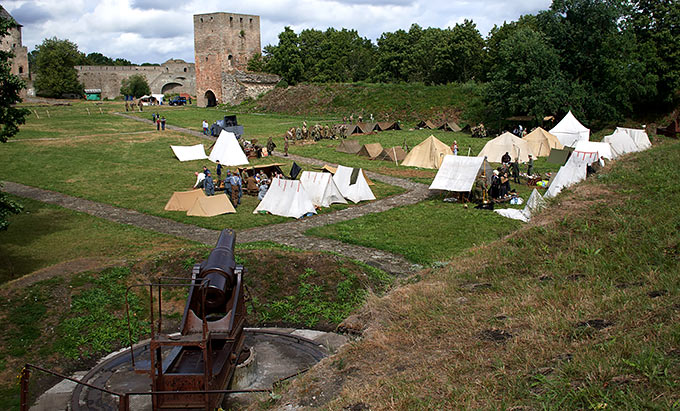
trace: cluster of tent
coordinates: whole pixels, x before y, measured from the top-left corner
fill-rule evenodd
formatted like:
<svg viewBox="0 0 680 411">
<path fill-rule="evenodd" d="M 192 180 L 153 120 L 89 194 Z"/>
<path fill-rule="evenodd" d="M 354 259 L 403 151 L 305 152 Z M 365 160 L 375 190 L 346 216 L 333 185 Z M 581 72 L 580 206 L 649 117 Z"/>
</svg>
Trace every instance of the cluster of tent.
<svg viewBox="0 0 680 411">
<path fill-rule="evenodd" d="M 253 213 L 268 212 L 272 214 L 287 217 L 299 218 L 308 215 L 316 214 L 316 207 L 328 207 L 332 204 L 337 203 L 347 204 L 347 200 L 356 203 L 367 200 L 376 200 L 365 177 L 362 169 L 345 167 L 339 164 L 334 174 L 327 172 L 304 171 L 299 180 L 286 180 L 277 178 L 273 179 L 267 193 Z"/>
<path fill-rule="evenodd" d="M 391 122 L 360 122 L 353 124 L 342 124 L 345 126 L 344 133 L 345 137 L 358 134 L 368 134 L 374 131 L 402 130 L 398 122 Z"/>
<path fill-rule="evenodd" d="M 249 164 L 248 159 L 240 145 L 234 133 L 224 130 L 223 129 L 214 144 L 210 156 L 206 155 L 205 150 L 202 144 L 190 146 L 179 146 L 171 145 L 171 148 L 176 157 L 182 162 L 195 160 L 208 159 L 213 162 L 219 161 L 224 166 L 236 166 Z"/>
<path fill-rule="evenodd" d="M 423 129 L 442 130 L 444 131 L 459 132 L 463 130 L 458 124 L 452 121 L 446 121 L 439 123 L 434 122 L 430 120 L 421 120 L 416 126 L 416 128 Z"/>
<path fill-rule="evenodd" d="M 164 208 L 167 211 L 186 211 L 188 216 L 193 216 L 210 217 L 218 215 L 236 212 L 229 199 L 222 195 L 214 196 L 206 196 L 202 189 L 189 190 L 191 191 L 174 192 Z"/>
<path fill-rule="evenodd" d="M 401 162 L 401 165 L 406 166 L 434 169 L 439 169 L 445 155 L 453 154 L 450 147 L 432 135 L 416 146 L 407 154 L 401 146 L 396 146 L 384 149 L 380 143 L 374 143 L 362 145 L 357 140 L 343 140 L 335 151 L 351 154 L 355 154 L 368 157 L 371 159 L 377 159 L 391 161 L 396 163 Z"/>
</svg>

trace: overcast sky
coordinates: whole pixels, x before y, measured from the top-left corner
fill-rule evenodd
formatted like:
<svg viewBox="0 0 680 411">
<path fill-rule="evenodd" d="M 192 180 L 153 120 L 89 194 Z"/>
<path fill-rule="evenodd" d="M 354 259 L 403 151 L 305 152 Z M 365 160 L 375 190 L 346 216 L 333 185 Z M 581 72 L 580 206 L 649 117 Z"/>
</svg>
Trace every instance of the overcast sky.
<svg viewBox="0 0 680 411">
<path fill-rule="evenodd" d="M 190 62 L 194 62 L 192 14 L 226 12 L 261 15 L 261 46 L 278 43 L 277 35 L 288 25 L 296 32 L 309 28 L 324 30 L 329 27 L 354 29 L 362 36 L 375 41 L 382 33 L 409 28 L 414 22 L 423 27 L 451 27 L 467 18 L 473 20 L 484 37 L 495 24 L 518 19 L 520 15 L 533 13 L 550 7 L 551 0 L 526 0 L 516 1 L 482 0 L 284 0 L 277 1 L 265 0 L 235 1 L 205 0 L 19 0 L 2 2 L 3 7 L 22 25 L 23 43 L 31 51 L 46 38 L 54 37 L 74 41 L 84 53 L 98 52 L 113 58 L 121 57 L 138 64 L 145 62 L 161 63 L 171 58 L 180 58 Z"/>
</svg>

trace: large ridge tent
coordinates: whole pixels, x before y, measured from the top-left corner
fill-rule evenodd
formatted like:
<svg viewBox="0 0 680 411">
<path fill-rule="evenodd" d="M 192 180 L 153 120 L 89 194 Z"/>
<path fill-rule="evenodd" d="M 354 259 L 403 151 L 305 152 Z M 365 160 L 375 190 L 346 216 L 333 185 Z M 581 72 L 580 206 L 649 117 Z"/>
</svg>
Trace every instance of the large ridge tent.
<svg viewBox="0 0 680 411">
<path fill-rule="evenodd" d="M 450 147 L 433 136 L 432 135 L 413 148 L 407 155 L 401 165 L 406 166 L 434 169 L 438 169 L 446 155 L 452 155 L 453 153 Z"/>
<path fill-rule="evenodd" d="M 334 181 L 331 173 L 304 171 L 301 176 L 300 180 L 307 194 L 315 206 L 322 207 L 328 207 L 334 203 L 347 203 Z"/>
<path fill-rule="evenodd" d="M 178 146 L 172 145 L 170 146 L 173 152 L 180 162 L 182 162 L 209 158 L 205 153 L 205 150 L 202 144 L 198 144 L 191 146 Z"/>
<path fill-rule="evenodd" d="M 651 147 L 651 143 L 647 134 L 645 130 L 641 129 L 636 129 L 617 127 L 616 131 L 621 131 L 627 133 L 633 140 L 636 144 L 640 150 L 645 150 Z"/>
<path fill-rule="evenodd" d="M 256 214 L 262 211 L 266 211 L 272 214 L 286 217 L 299 218 L 309 213 L 317 214 L 313 204 L 300 181 L 296 180 L 286 180 L 274 177 L 266 194 L 253 213 Z"/>
<path fill-rule="evenodd" d="M 587 175 L 587 165 L 597 160 L 597 153 L 592 153 L 574 152 L 565 165 L 561 167 L 550 184 L 548 189 L 543 198 L 549 198 L 554 197 L 562 191 L 562 189 L 566 188 L 585 179 Z"/>
<path fill-rule="evenodd" d="M 559 149 L 563 149 L 564 147 L 556 137 L 540 127 L 538 127 L 522 139 L 528 143 L 533 154 L 537 157 L 545 157 L 549 156 L 553 148 Z"/>
<path fill-rule="evenodd" d="M 603 141 L 607 143 L 611 146 L 611 150 L 614 157 L 617 157 L 628 153 L 635 152 L 640 150 L 635 142 L 627 132 L 621 131 L 618 129 L 612 134 L 604 137 Z"/>
<path fill-rule="evenodd" d="M 248 160 L 237 140 L 233 133 L 222 130 L 212 149 L 210 156 L 208 157 L 210 161 L 215 162 L 219 160 L 222 166 L 235 166 L 249 164 Z"/>
<path fill-rule="evenodd" d="M 366 156 L 372 159 L 377 157 L 382 153 L 383 149 L 382 145 L 379 143 L 372 143 L 370 144 L 364 144 L 357 154 L 361 156 Z"/>
<path fill-rule="evenodd" d="M 342 140 L 336 149 L 336 151 L 351 154 L 357 154 L 361 150 L 362 146 L 358 141 L 354 140 Z"/>
<path fill-rule="evenodd" d="M 574 147 L 578 141 L 589 141 L 590 130 L 581 124 L 570 111 L 569 111 L 561 121 L 554 127 L 550 131 L 551 134 L 555 135 L 564 146 Z"/>
<path fill-rule="evenodd" d="M 477 178 L 480 174 L 484 173 L 487 178 L 491 178 L 492 170 L 488 162 L 482 157 L 474 157 L 446 155 L 432 183 L 429 188 L 431 190 L 442 190 L 456 192 L 470 192 Z"/>
<path fill-rule="evenodd" d="M 188 211 L 197 199 L 201 197 L 205 197 L 204 191 L 200 189 L 190 190 L 191 191 L 174 192 L 169 200 L 166 204 L 164 210 L 169 211 Z"/>
<path fill-rule="evenodd" d="M 458 132 L 462 131 L 462 128 L 457 124 L 454 122 L 450 121 L 444 123 L 438 127 L 438 129 L 446 131 L 454 132 Z"/>
<path fill-rule="evenodd" d="M 407 155 L 403 148 L 399 146 L 392 147 L 383 149 L 382 153 L 375 159 L 384 160 L 395 162 L 403 161 Z"/>
<path fill-rule="evenodd" d="M 493 210 L 497 213 L 508 218 L 519 220 L 527 222 L 531 219 L 532 215 L 536 213 L 547 206 L 547 202 L 535 188 L 526 203 L 525 207 L 521 210 L 517 209 L 499 209 Z"/>
<path fill-rule="evenodd" d="M 228 198 L 224 195 L 216 195 L 212 196 L 205 196 L 197 198 L 193 205 L 187 212 L 187 216 L 193 216 L 210 217 L 223 214 L 232 213 L 236 213 L 236 211 Z"/>
<path fill-rule="evenodd" d="M 362 169 L 355 169 L 339 165 L 333 177 L 333 179 L 343 196 L 347 199 L 355 203 L 366 200 L 375 200 L 375 197 L 367 183 Z"/>
<path fill-rule="evenodd" d="M 610 160 L 614 158 L 610 145 L 606 142 L 579 141 L 576 145 L 574 149 L 574 154 L 580 152 L 585 153 L 589 153 L 596 152 L 600 158 L 605 158 Z"/>
<path fill-rule="evenodd" d="M 533 153 L 530 148 L 528 142 L 508 132 L 507 132 L 487 142 L 483 149 L 478 155 L 478 157 L 487 157 L 487 160 L 491 162 L 500 162 L 503 155 L 508 152 L 513 162 L 518 158 L 522 162 L 528 161 L 528 155 Z"/>
</svg>

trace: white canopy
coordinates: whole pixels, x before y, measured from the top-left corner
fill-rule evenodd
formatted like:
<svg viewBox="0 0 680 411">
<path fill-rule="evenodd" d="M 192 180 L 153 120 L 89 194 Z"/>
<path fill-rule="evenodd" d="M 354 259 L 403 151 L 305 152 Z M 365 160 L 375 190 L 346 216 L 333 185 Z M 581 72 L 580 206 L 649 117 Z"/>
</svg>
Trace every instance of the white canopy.
<svg viewBox="0 0 680 411">
<path fill-rule="evenodd" d="M 358 169 L 355 183 L 351 185 L 351 180 L 354 169 L 340 165 L 339 165 L 333 177 L 335 183 L 342 194 L 345 198 L 355 203 L 366 200 L 375 200 L 375 197 L 367 183 L 362 170 Z"/>
<path fill-rule="evenodd" d="M 334 181 L 332 174 L 328 173 L 320 172 L 303 171 L 300 180 L 307 194 L 315 206 L 324 207 L 328 207 L 333 203 L 347 203 Z"/>
<path fill-rule="evenodd" d="M 640 151 L 645 150 L 651 147 L 651 143 L 647 134 L 645 130 L 641 129 L 633 129 L 627 128 L 617 127 L 616 131 L 621 131 L 627 133 L 631 137 L 638 147 Z"/>
<path fill-rule="evenodd" d="M 503 155 L 508 152 L 513 162 L 517 157 L 522 162 L 528 162 L 528 154 L 533 154 L 529 145 L 528 142 L 508 132 L 507 132 L 487 142 L 483 149 L 478 155 L 478 157 L 487 157 L 487 160 L 491 162 L 500 162 Z"/>
<path fill-rule="evenodd" d="M 446 155 L 432 183 L 429 188 L 431 190 L 442 190 L 460 192 L 470 192 L 477 177 L 485 161 L 483 157 L 474 157 Z"/>
<path fill-rule="evenodd" d="M 210 161 L 215 162 L 219 160 L 223 166 L 235 166 L 249 164 L 248 160 L 237 140 L 234 133 L 222 130 L 213 148 L 209 157 L 208 157 Z"/>
<path fill-rule="evenodd" d="M 294 180 L 286 180 L 275 177 L 272 181 L 266 194 L 258 206 L 253 213 L 256 214 L 261 211 L 267 211 L 272 214 L 286 217 L 299 218 L 308 213 L 317 214 L 314 205 L 307 194 L 301 182 Z"/>
<path fill-rule="evenodd" d="M 535 213 L 547 206 L 547 202 L 535 188 L 531 194 L 523 210 L 515 209 L 496 209 L 495 212 L 505 217 L 523 221 L 524 222 L 528 222 Z"/>
<path fill-rule="evenodd" d="M 611 147 L 612 153 L 615 157 L 640 150 L 634 140 L 625 132 L 621 131 L 618 129 L 612 134 L 604 137 L 603 141 L 608 143 Z"/>
<path fill-rule="evenodd" d="M 205 159 L 209 157 L 205 153 L 203 144 L 198 144 L 193 146 L 177 146 L 171 145 L 171 148 L 175 155 L 181 162 L 194 160 Z"/>
<path fill-rule="evenodd" d="M 549 132 L 557 137 L 564 146 L 574 147 L 578 141 L 589 141 L 590 130 L 581 124 L 570 111 L 569 111 L 561 121 L 553 128 Z"/>
<path fill-rule="evenodd" d="M 587 165 L 595 161 L 596 160 L 591 161 L 591 156 L 586 153 L 580 153 L 574 152 L 565 165 L 561 167 L 553 180 L 543 198 L 549 198 L 554 197 L 561 192 L 563 188 L 566 188 L 585 179 L 587 174 Z"/>
<path fill-rule="evenodd" d="M 610 160 L 614 158 L 610 145 L 606 142 L 579 141 L 576 145 L 572 154 L 572 156 L 579 152 L 586 153 L 591 153 L 596 152 L 600 158 L 605 158 Z M 593 162 L 595 161 L 590 161 L 589 164 Z"/>
</svg>

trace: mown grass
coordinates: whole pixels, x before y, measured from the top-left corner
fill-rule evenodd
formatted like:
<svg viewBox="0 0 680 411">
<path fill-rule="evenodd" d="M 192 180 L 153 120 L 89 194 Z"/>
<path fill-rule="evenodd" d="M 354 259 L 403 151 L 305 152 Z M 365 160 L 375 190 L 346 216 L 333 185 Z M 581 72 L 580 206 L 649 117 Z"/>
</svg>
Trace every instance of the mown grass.
<svg viewBox="0 0 680 411">
<path fill-rule="evenodd" d="M 624 158 L 574 189 L 566 190 L 530 225 L 509 238 L 462 254 L 445 267 L 422 274 L 422 281 L 397 289 L 384 298 L 372 300 L 350 324 L 372 330 L 363 340 L 345 349 L 333 362 L 351 364 L 352 373 L 325 363 L 293 385 L 291 392 L 282 398 L 286 403 L 303 402 L 326 391 L 329 381 L 340 381 L 341 388 L 331 393 L 332 401 L 315 404 L 336 410 L 362 403 L 372 408 L 421 409 L 463 408 L 488 409 L 673 409 L 680 406 L 680 281 L 679 178 L 680 143 L 673 142 Z"/>
<path fill-rule="evenodd" d="M 427 265 L 437 261 L 447 261 L 464 250 L 494 240 L 515 230 L 521 224 L 516 221 L 508 219 L 489 211 L 477 210 L 472 207 L 466 208 L 459 204 L 446 203 L 437 198 L 412 205 L 395 208 L 379 214 L 373 214 L 352 220 L 308 230 L 306 234 L 332 238 L 345 242 L 384 250 L 399 254 L 414 262 Z"/>
<path fill-rule="evenodd" d="M 215 171 L 214 164 L 206 160 L 180 163 L 171 152 L 170 145 L 189 145 L 206 142 L 199 138 L 174 132 L 156 132 L 151 129 L 151 133 L 116 135 L 96 135 L 85 138 L 50 141 L 23 141 L 5 145 L 0 152 L 0 160 L 5 165 L 0 172 L 0 180 L 8 180 L 109 204 L 212 229 L 232 228 L 236 230 L 286 221 L 286 218 L 270 215 L 252 215 L 259 202 L 255 196 L 244 195 L 237 213 L 208 218 L 190 217 L 185 213 L 164 211 L 164 206 L 174 191 L 189 190 L 195 182 L 194 171 L 200 170 L 203 164 Z M 403 189 L 376 182 L 374 193 L 379 198 L 401 193 Z M 265 158 L 254 160 L 250 164 L 284 163 L 283 170 L 289 172 L 292 161 Z M 299 164 L 305 169 L 312 169 L 309 165 Z M 346 207 L 334 205 L 330 210 Z M 320 212 L 329 212 L 328 208 Z"/>
<path fill-rule="evenodd" d="M 0 284 L 17 278 L 57 263 L 74 259 L 93 257 L 109 260 L 130 257 L 142 257 L 166 249 L 188 246 L 194 243 L 165 235 L 154 233 L 131 226 L 118 224 L 56 206 L 18 197 L 11 197 L 25 206 L 23 212 L 10 217 L 10 224 L 8 230 L 0 233 Z"/>
</svg>

